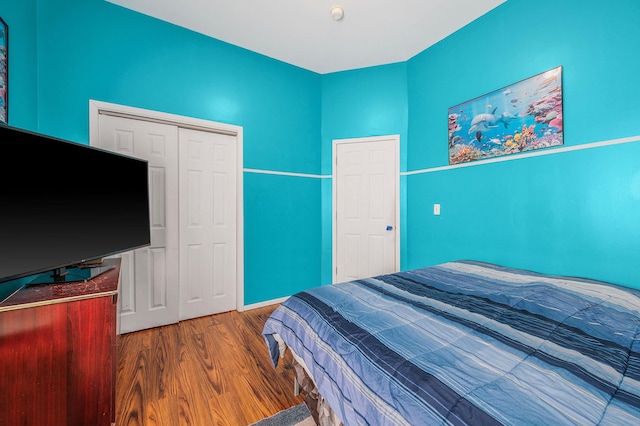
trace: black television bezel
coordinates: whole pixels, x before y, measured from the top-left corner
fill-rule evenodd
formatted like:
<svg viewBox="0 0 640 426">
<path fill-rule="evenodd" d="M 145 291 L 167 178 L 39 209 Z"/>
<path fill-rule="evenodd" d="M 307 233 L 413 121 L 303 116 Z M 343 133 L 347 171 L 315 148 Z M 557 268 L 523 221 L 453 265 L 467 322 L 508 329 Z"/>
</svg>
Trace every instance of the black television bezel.
<svg viewBox="0 0 640 426">
<path fill-rule="evenodd" d="M 7 129 L 29 136 L 40 139 L 45 139 L 57 143 L 62 143 L 85 149 L 140 162 L 145 164 L 147 172 L 146 177 L 147 188 L 146 192 L 147 204 L 147 222 L 149 225 L 149 229 L 147 241 L 143 243 L 129 246 L 107 251 L 83 258 L 80 258 L 23 271 L 12 275 L 0 276 L 0 286 L 19 287 L 27 284 L 43 274 L 51 273 L 55 274 L 68 268 L 100 268 L 100 266 L 86 264 L 96 260 L 101 259 L 121 253 L 150 246 L 151 242 L 151 217 L 149 209 L 150 196 L 149 185 L 149 166 L 147 160 L 130 156 L 89 145 L 82 144 L 37 132 L 8 125 L 4 123 L 0 122 L 0 130 Z M 74 282 L 81 281 L 81 279 L 75 280 L 71 278 L 63 281 L 66 282 Z M 46 278 L 42 283 L 47 282 Z M 102 272 L 107 272 L 104 268 Z M 33 277 L 29 280 L 24 279 Z M 4 299 L 0 298 L 0 302 Z"/>
</svg>

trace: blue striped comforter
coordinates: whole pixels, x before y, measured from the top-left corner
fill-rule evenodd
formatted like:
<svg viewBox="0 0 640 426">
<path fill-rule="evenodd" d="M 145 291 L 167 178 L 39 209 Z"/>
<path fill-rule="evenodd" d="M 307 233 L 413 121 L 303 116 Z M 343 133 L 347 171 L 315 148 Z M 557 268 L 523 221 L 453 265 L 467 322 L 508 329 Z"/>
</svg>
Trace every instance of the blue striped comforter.
<svg viewBox="0 0 640 426">
<path fill-rule="evenodd" d="M 276 334 L 304 361 L 321 394 L 346 425 L 426 425 L 430 424 L 479 425 L 507 424 L 516 425 L 623 425 L 640 424 L 640 292 L 602 282 L 546 275 L 471 261 L 458 261 L 416 270 L 316 288 L 293 295 L 276 309 L 267 321 L 263 332 L 276 366 L 278 361 Z"/>
</svg>

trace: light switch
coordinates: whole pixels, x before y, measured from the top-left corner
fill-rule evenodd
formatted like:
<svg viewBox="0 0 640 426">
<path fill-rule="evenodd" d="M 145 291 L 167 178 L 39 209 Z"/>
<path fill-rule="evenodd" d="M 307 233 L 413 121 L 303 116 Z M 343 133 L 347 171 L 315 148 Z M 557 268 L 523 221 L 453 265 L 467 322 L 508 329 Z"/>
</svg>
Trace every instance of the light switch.
<svg viewBox="0 0 640 426">
<path fill-rule="evenodd" d="M 433 214 L 436 215 L 440 215 L 440 204 L 434 204 L 433 209 Z"/>
</svg>

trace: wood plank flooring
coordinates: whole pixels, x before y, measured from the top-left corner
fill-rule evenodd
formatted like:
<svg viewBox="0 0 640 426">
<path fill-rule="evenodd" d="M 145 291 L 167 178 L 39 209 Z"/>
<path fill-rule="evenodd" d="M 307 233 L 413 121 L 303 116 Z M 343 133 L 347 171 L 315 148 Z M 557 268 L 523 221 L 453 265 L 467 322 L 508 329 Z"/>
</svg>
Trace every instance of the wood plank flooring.
<svg viewBox="0 0 640 426">
<path fill-rule="evenodd" d="M 294 373 L 289 352 L 275 370 L 271 364 L 265 342 L 261 332 L 267 318 L 277 305 L 241 312 L 236 311 L 184 321 L 177 324 L 120 335 L 118 342 L 118 363 L 116 393 L 116 425 L 121 426 L 147 425 L 160 426 L 193 425 L 198 426 L 218 425 L 245 426 L 303 401 L 303 395 L 293 396 Z"/>
</svg>

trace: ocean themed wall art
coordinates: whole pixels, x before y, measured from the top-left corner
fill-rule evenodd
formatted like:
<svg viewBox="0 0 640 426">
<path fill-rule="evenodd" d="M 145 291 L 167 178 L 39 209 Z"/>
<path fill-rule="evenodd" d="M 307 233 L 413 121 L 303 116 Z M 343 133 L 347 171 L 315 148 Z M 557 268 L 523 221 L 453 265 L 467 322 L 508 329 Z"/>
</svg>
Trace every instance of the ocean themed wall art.
<svg viewBox="0 0 640 426">
<path fill-rule="evenodd" d="M 455 164 L 501 156 L 555 146 L 563 145 L 563 112 L 562 67 L 560 66 L 448 109 L 448 132 L 449 164 Z"/>
<path fill-rule="evenodd" d="M 7 124 L 8 122 L 8 27 L 5 21 L 0 16 L 0 122 Z"/>
</svg>

